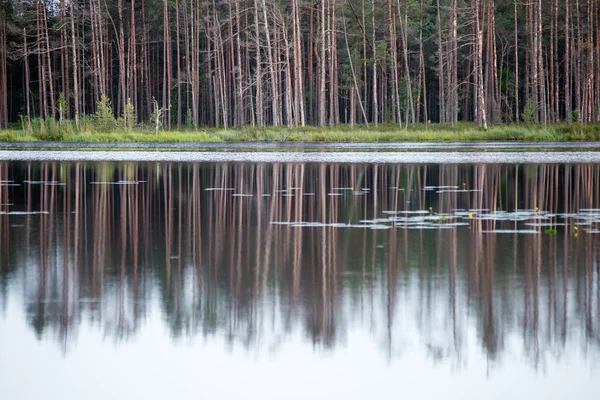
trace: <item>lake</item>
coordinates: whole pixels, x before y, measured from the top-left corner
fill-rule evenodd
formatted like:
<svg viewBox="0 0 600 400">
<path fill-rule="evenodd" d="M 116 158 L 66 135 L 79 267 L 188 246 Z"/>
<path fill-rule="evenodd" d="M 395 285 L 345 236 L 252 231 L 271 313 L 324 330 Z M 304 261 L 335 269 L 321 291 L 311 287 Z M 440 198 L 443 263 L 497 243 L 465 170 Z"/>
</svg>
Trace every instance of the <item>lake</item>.
<svg viewBox="0 0 600 400">
<path fill-rule="evenodd" d="M 276 148 L 270 153 L 212 151 L 200 156 L 194 152 L 72 152 L 0 151 L 0 166 L 0 398 L 5 399 L 353 398 L 548 399 L 600 399 L 600 164 L 597 152 L 526 153 L 384 153 L 292 153 Z"/>
</svg>

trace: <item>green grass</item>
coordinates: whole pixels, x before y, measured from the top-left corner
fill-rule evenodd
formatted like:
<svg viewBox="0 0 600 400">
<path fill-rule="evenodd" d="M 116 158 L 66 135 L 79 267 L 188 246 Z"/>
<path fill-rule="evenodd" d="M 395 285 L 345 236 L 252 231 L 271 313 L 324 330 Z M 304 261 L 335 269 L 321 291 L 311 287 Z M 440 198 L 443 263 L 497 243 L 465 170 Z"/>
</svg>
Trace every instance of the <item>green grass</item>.
<svg viewBox="0 0 600 400">
<path fill-rule="evenodd" d="M 98 143 L 131 142 L 152 142 L 156 143 L 179 142 L 240 142 L 263 141 L 300 142 L 463 142 L 490 141 L 524 141 L 528 142 L 571 141 L 600 141 L 600 125 L 564 124 L 544 127 L 521 125 L 505 125 L 491 126 L 486 131 L 470 123 L 461 123 L 454 127 L 440 124 L 408 126 L 408 128 L 390 124 L 383 124 L 376 128 L 372 127 L 357 126 L 353 129 L 346 125 L 322 128 L 316 127 L 293 128 L 279 127 L 254 128 L 248 127 L 226 129 L 204 128 L 197 131 L 192 130 L 176 131 L 161 131 L 157 133 L 151 130 L 137 129 L 130 131 L 97 131 L 89 121 L 82 123 L 78 132 L 71 121 L 65 121 L 60 127 L 57 122 L 45 123 L 40 119 L 32 121 L 32 130 L 14 129 L 0 131 L 0 142 L 21 142 L 52 141 Z"/>
<path fill-rule="evenodd" d="M 204 132 L 161 132 L 157 134 L 144 132 L 133 131 L 131 132 L 87 132 L 70 135 L 63 138 L 63 141 L 68 142 L 95 143 L 102 143 L 125 142 L 129 143 L 144 142 L 157 143 L 180 142 L 218 142 L 223 141 L 214 136 L 209 135 Z"/>
</svg>

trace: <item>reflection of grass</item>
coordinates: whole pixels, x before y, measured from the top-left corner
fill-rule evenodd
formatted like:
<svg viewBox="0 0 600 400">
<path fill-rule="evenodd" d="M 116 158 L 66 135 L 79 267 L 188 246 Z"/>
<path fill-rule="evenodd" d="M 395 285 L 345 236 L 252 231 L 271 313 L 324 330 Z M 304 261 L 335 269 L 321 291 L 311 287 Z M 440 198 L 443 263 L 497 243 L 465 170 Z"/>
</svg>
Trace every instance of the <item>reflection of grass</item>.
<svg viewBox="0 0 600 400">
<path fill-rule="evenodd" d="M 549 235 L 554 236 L 557 234 L 557 230 L 555 229 L 550 228 L 545 230 L 545 233 Z"/>
<path fill-rule="evenodd" d="M 47 140 L 75 142 L 224 142 L 233 141 L 246 142 L 251 141 L 320 142 L 397 142 L 410 141 L 415 142 L 490 141 L 581 141 L 600 140 L 600 125 L 556 125 L 545 128 L 521 125 L 506 125 L 492 126 L 487 131 L 468 123 L 461 123 L 455 127 L 439 124 L 410 126 L 406 128 L 400 128 L 396 125 L 384 124 L 377 128 L 358 126 L 353 129 L 346 125 L 324 128 L 312 127 L 296 128 L 274 127 L 258 128 L 246 127 L 226 129 L 207 128 L 196 131 L 192 130 L 176 131 L 161 131 L 157 133 L 151 130 L 140 129 L 132 131 L 94 132 L 89 124 L 84 126 L 83 131 L 75 132 L 71 124 L 64 124 L 70 128 L 62 132 L 57 126 L 53 126 L 54 134 L 50 136 L 35 124 L 30 132 L 19 130 L 8 130 L 0 131 L 0 141 L 30 141 Z"/>
</svg>

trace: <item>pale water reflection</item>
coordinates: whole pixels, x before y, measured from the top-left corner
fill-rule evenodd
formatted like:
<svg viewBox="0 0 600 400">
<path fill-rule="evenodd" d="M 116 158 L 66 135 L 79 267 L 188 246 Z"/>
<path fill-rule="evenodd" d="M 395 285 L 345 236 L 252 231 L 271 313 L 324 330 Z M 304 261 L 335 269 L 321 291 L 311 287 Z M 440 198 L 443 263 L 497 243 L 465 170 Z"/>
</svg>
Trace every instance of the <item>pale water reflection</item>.
<svg viewBox="0 0 600 400">
<path fill-rule="evenodd" d="M 512 165 L 485 164 L 435 165 L 260 163 L 0 162 L 0 399 L 73 398 L 388 398 L 393 397 L 424 398 L 600 398 L 600 164 Z"/>
</svg>

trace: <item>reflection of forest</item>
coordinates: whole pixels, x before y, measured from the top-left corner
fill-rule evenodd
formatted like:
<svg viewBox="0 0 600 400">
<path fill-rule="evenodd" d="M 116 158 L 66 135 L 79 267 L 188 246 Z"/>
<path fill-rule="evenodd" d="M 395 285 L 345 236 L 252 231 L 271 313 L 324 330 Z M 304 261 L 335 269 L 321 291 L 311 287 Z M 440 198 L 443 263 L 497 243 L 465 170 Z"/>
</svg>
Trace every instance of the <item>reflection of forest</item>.
<svg viewBox="0 0 600 400">
<path fill-rule="evenodd" d="M 523 350 L 536 366 L 549 356 L 560 356 L 575 346 L 584 351 L 597 351 L 600 342 L 599 235 L 575 231 L 571 220 L 556 216 L 550 219 L 567 225 L 556 235 L 482 234 L 500 222 L 473 220 L 471 226 L 440 230 L 341 228 L 336 227 L 302 228 L 271 224 L 271 221 L 308 221 L 328 223 L 351 223 L 381 217 L 384 211 L 430 209 L 441 213 L 461 209 L 539 209 L 559 214 L 600 207 L 600 165 L 422 165 L 238 164 L 34 163 L 0 163 L 0 211 L 48 211 L 40 215 L 0 215 L 0 308 L 8 301 L 9 284 L 23 294 L 27 321 L 41 339 L 50 330 L 64 343 L 77 336 L 77 327 L 86 320 L 114 339 L 126 339 L 144 327 L 144 322 L 154 304 L 161 304 L 163 317 L 173 336 L 220 335 L 250 348 L 275 346 L 293 332 L 300 332 L 314 343 L 332 348 L 357 327 L 364 327 L 390 356 L 401 351 L 403 334 L 413 329 L 434 358 L 460 357 L 467 347 L 466 331 L 473 328 L 482 347 L 491 359 L 501 357 L 510 335 L 520 338 Z M 428 185 L 454 185 L 482 191 L 439 193 L 421 190 Z M 353 188 L 338 196 L 328 195 L 337 188 Z M 137 182 L 119 185 L 95 184 L 91 182 Z M 232 188 L 236 190 L 204 190 L 208 188 Z"/>
</svg>

